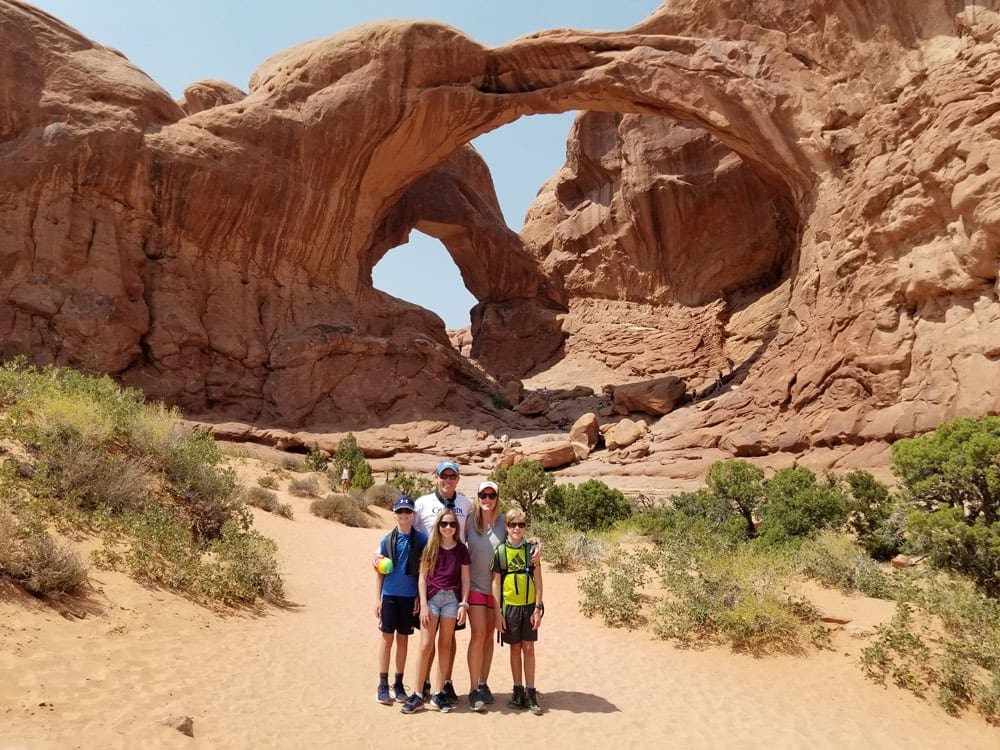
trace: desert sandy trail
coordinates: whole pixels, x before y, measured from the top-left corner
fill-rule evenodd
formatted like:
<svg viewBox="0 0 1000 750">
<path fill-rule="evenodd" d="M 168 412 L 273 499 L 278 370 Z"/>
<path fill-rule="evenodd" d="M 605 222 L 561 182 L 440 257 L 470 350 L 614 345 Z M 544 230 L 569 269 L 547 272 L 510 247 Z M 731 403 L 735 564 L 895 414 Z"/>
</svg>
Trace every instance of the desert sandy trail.
<svg viewBox="0 0 1000 750">
<path fill-rule="evenodd" d="M 502 735 L 516 732 L 533 747 L 579 747 L 602 743 L 615 747 L 730 748 L 999 748 L 1000 732 L 974 717 L 951 718 L 935 706 L 896 689 L 885 689 L 866 681 L 855 663 L 860 644 L 839 632 L 833 650 L 802 657 L 756 659 L 719 650 L 685 651 L 641 633 L 607 629 L 577 612 L 575 575 L 546 571 L 547 613 L 539 647 L 539 687 L 545 712 L 542 716 L 515 714 L 504 706 L 510 686 L 507 650 L 496 649 L 491 682 L 499 703 L 484 715 L 469 713 L 466 704 L 447 716 L 429 710 L 411 717 L 374 702 L 376 646 L 371 553 L 384 530 L 353 530 L 309 515 L 307 499 L 287 498 L 295 505 L 294 521 L 257 512 L 257 527 L 278 542 L 291 606 L 256 616 L 241 614 L 221 617 L 169 593 L 143 589 L 121 575 L 94 571 L 96 592 L 84 617 L 69 617 L 8 589 L 0 593 L 0 748 L 275 748 L 425 746 L 437 732 L 455 740 L 475 736 L 478 748 L 511 746 Z M 194 717 L 194 739 L 158 723 L 176 713 Z M 463 699 L 468 690 L 464 651 L 468 637 L 460 635 L 455 685 Z M 864 601 L 846 600 L 838 605 L 860 619 L 872 616 Z M 415 678 L 416 639 L 412 641 L 406 682 Z"/>
</svg>

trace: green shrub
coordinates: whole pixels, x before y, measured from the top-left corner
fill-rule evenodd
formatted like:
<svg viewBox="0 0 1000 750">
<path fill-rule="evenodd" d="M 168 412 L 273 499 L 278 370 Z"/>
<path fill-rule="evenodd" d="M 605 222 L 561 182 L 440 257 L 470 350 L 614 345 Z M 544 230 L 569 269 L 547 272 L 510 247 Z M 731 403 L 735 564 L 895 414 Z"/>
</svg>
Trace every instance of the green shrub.
<svg viewBox="0 0 1000 750">
<path fill-rule="evenodd" d="M 641 590 L 652 578 L 653 553 L 643 550 L 630 552 L 617 551 L 605 566 L 590 571 L 578 581 L 578 590 L 581 596 L 580 607 L 583 614 L 588 617 L 600 615 L 606 626 L 636 628 L 643 622 L 642 608 L 646 598 Z"/>
<path fill-rule="evenodd" d="M 318 480 L 311 475 L 306 477 L 293 479 L 290 483 L 289 488 L 289 493 L 297 497 L 318 497 L 321 492 Z"/>
<path fill-rule="evenodd" d="M 756 537 L 755 512 L 764 492 L 763 480 L 765 475 L 762 470 L 746 461 L 735 459 L 715 462 L 710 468 L 706 478 L 706 484 L 714 496 L 740 513 L 746 526 L 746 536 L 750 538 Z"/>
<path fill-rule="evenodd" d="M 545 497 L 545 518 L 563 519 L 575 528 L 582 531 L 608 528 L 617 521 L 629 518 L 632 513 L 632 506 L 622 493 L 595 479 L 590 479 L 578 485 L 555 485 L 550 488 Z"/>
<path fill-rule="evenodd" d="M 263 488 L 272 490 L 277 489 L 278 485 L 277 477 L 273 474 L 265 474 L 257 478 L 258 485 Z"/>
<path fill-rule="evenodd" d="M 73 592 L 86 583 L 88 576 L 86 566 L 77 553 L 68 547 L 61 545 L 46 531 L 21 525 L 13 514 L 0 508 L 0 573 L 18 582 L 30 592 L 41 597 Z"/>
<path fill-rule="evenodd" d="M 253 487 L 247 489 L 244 494 L 244 501 L 246 504 L 289 519 L 293 518 L 293 510 L 289 504 L 279 502 L 276 494 L 260 487 Z"/>
<path fill-rule="evenodd" d="M 531 532 L 540 539 L 543 545 L 544 562 L 557 570 L 567 570 L 579 566 L 592 567 L 608 554 L 603 542 L 595 536 L 575 530 L 562 521 L 543 520 L 532 523 Z"/>
<path fill-rule="evenodd" d="M 902 550 L 905 539 L 906 512 L 902 503 L 890 493 L 887 487 L 876 480 L 869 472 L 858 470 L 847 474 L 844 478 L 848 493 L 847 499 L 848 527 L 855 535 L 868 554 L 877 560 L 889 560 Z"/>
<path fill-rule="evenodd" d="M 676 639 L 685 645 L 704 641 L 729 643 L 734 649 L 759 654 L 777 651 L 799 652 L 807 644 L 822 643 L 829 636 L 819 622 L 819 614 L 811 603 L 788 592 L 786 581 L 789 565 L 787 558 L 775 551 L 746 544 L 731 545 L 717 536 L 710 535 L 662 546 L 660 562 L 661 580 L 667 594 L 653 611 L 654 631 L 662 637 Z"/>
<path fill-rule="evenodd" d="M 314 500 L 310 506 L 310 510 L 313 514 L 331 521 L 336 521 L 348 526 L 364 528 L 369 526 L 368 517 L 360 507 L 357 501 L 349 495 L 337 494 L 331 494 L 324 498 Z"/>
<path fill-rule="evenodd" d="M 350 487 L 365 490 L 374 485 L 374 478 L 370 467 L 353 434 L 350 433 L 340 440 L 336 451 L 332 457 L 328 472 L 331 486 L 340 486 L 342 473 L 345 468 L 350 471 Z"/>
<path fill-rule="evenodd" d="M 911 605 L 901 602 L 891 622 L 877 626 L 875 640 L 861 652 L 861 666 L 867 675 L 883 685 L 888 678 L 899 687 L 909 690 L 919 696 L 923 696 L 929 683 L 934 682 L 935 676 L 931 661 L 931 650 L 914 628 L 914 612 Z"/>
<path fill-rule="evenodd" d="M 415 499 L 423 495 L 429 494 L 435 490 L 435 484 L 428 478 L 412 474 L 406 473 L 401 466 L 393 466 L 387 471 L 392 476 L 387 483 L 397 490 L 397 494 L 404 494 Z"/>
<path fill-rule="evenodd" d="M 199 538 L 206 539 L 218 538 L 225 523 L 230 520 L 240 504 L 234 471 L 218 467 L 223 457 L 208 430 L 199 429 L 184 435 L 173 445 L 170 455 L 167 475 L 179 500 L 190 520 L 192 529 Z"/>
<path fill-rule="evenodd" d="M 917 584 L 900 590 L 900 603 L 893 621 L 878 627 L 874 641 L 862 651 L 861 666 L 868 676 L 880 682 L 888 680 L 921 696 L 935 694 L 940 705 L 953 715 L 973 706 L 990 722 L 1000 722 L 996 689 L 1000 682 L 1000 601 L 986 597 L 973 583 L 950 574 L 921 577 Z"/>
<path fill-rule="evenodd" d="M 795 557 L 800 572 L 829 586 L 833 586 L 845 591 L 857 591 L 874 598 L 891 599 L 897 590 L 891 578 L 869 557 L 860 551 L 852 539 L 846 535 L 830 531 L 825 531 L 800 547 Z"/>
<path fill-rule="evenodd" d="M 764 495 L 760 511 L 762 518 L 760 528 L 761 541 L 766 544 L 784 543 L 794 538 L 808 536 L 820 530 L 838 528 L 846 521 L 847 511 L 846 499 L 835 482 L 817 483 L 815 475 L 806 468 L 789 468 L 778 471 L 764 486 Z"/>
<path fill-rule="evenodd" d="M 37 445 L 37 458 L 32 484 L 35 492 L 54 499 L 65 506 L 87 511 L 105 509 L 113 513 L 121 513 L 128 509 L 141 507 L 149 500 L 152 480 L 148 465 L 144 459 L 133 459 L 107 452 L 98 445 L 86 441 L 82 436 L 66 429 L 61 429 Z"/>
<path fill-rule="evenodd" d="M 914 553 L 927 555 L 927 563 L 938 569 L 955 571 L 968 576 L 980 586 L 989 596 L 1000 597 L 1000 523 L 987 524 L 982 516 L 971 524 L 967 522 L 961 508 L 950 507 L 929 513 L 919 511 L 911 512 L 907 519 L 908 547 Z"/>
<path fill-rule="evenodd" d="M 555 480 L 551 475 L 547 474 L 538 461 L 526 461 L 507 468 L 495 468 L 489 477 L 499 485 L 500 496 L 505 504 L 519 506 L 525 513 L 530 523 L 534 519 L 536 507 L 546 496 L 546 492 L 554 486 Z"/>
<path fill-rule="evenodd" d="M 896 441 L 892 447 L 893 470 L 908 496 L 932 509 L 945 505 L 962 509 L 971 523 L 981 515 L 988 525 L 1000 520 L 1000 417 L 988 416 L 978 419 L 965 418 L 941 425 L 930 435 Z"/>
<path fill-rule="evenodd" d="M 275 557 L 277 550 L 275 543 L 251 529 L 249 519 L 234 516 L 223 528 L 221 536 L 209 548 L 214 563 L 206 566 L 200 585 L 201 590 L 212 598 L 225 603 L 238 603 L 251 604 L 259 597 L 267 601 L 280 602 L 283 598 L 283 584 Z"/>
<path fill-rule="evenodd" d="M 376 484 L 364 491 L 363 496 L 363 501 L 366 506 L 371 505 L 391 510 L 396 498 L 402 493 L 394 486 L 390 484 Z"/>
<path fill-rule="evenodd" d="M 324 451 L 320 450 L 315 444 L 307 455 L 303 462 L 303 470 L 309 472 L 323 472 L 326 468 L 330 461 L 328 454 Z"/>
</svg>

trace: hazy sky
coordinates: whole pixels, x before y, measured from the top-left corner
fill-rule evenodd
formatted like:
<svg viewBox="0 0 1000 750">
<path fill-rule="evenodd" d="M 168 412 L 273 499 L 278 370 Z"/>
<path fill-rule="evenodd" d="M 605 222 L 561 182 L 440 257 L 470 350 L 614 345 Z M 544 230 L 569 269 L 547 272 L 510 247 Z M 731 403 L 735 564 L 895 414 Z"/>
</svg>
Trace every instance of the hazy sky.
<svg viewBox="0 0 1000 750">
<path fill-rule="evenodd" d="M 498 3 L 470 0 L 298 0 L 239 2 L 235 0 L 169 0 L 160 3 L 137 0 L 38 0 L 35 4 L 98 42 L 116 48 L 178 99 L 189 82 L 216 77 L 245 89 L 253 70 L 270 55 L 302 41 L 328 36 L 361 23 L 385 18 L 420 18 L 444 21 L 486 45 L 500 45 L 526 33 L 551 28 L 624 29 L 642 20 L 659 5 L 658 0 L 508 0 Z M 525 213 L 540 187 L 562 164 L 573 113 L 527 117 L 476 139 L 473 143 L 489 164 L 506 220 L 515 231 L 521 228 Z M 465 289 L 456 265 L 438 241 L 413 231 L 409 244 L 391 250 L 372 272 L 375 287 L 436 312 L 450 329 L 467 325 L 475 299 Z"/>
</svg>

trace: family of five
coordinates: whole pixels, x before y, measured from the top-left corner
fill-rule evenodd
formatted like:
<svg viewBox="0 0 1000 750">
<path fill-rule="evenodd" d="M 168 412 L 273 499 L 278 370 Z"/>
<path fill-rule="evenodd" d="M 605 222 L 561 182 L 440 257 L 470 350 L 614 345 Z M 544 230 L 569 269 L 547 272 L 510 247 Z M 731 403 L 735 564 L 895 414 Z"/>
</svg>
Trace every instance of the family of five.
<svg viewBox="0 0 1000 750">
<path fill-rule="evenodd" d="M 542 578 L 538 547 L 525 540 L 527 523 L 524 512 L 516 508 L 504 514 L 499 511 L 499 486 L 493 481 L 480 483 L 475 504 L 456 490 L 461 472 L 454 461 L 443 461 L 436 468 L 437 490 L 416 500 L 402 494 L 393 505 L 396 527 L 382 539 L 376 559 L 376 614 L 380 628 L 378 702 L 388 705 L 398 701 L 404 714 L 419 712 L 429 703 L 446 714 L 459 704 L 452 678 L 456 649 L 455 631 L 469 626 L 470 638 L 467 656 L 470 681 L 468 701 L 471 711 L 483 712 L 495 701 L 488 684 L 496 631 L 509 647 L 513 689 L 507 707 L 541 713 L 535 682 L 535 644 L 544 613 Z M 417 681 L 409 696 L 403 682 L 409 637 L 418 626 L 421 634 Z M 388 671 L 395 641 L 394 679 L 390 688 Z M 429 676 L 436 656 L 438 667 L 433 687 Z"/>
</svg>

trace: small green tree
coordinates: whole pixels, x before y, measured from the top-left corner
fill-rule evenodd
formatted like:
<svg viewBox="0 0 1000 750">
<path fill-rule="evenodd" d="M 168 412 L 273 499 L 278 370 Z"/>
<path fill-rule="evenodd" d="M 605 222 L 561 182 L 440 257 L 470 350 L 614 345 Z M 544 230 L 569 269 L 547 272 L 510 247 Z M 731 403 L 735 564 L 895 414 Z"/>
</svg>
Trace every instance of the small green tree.
<svg viewBox="0 0 1000 750">
<path fill-rule="evenodd" d="M 1000 417 L 989 416 L 978 419 L 965 418 L 941 425 L 931 434 L 915 438 L 899 440 L 892 447 L 893 470 L 908 496 L 932 509 L 942 505 L 962 508 L 968 522 L 972 524 L 981 514 L 987 525 L 997 522 L 1000 511 Z"/>
<path fill-rule="evenodd" d="M 353 433 L 349 433 L 340 440 L 336 451 L 331 459 L 329 474 L 331 485 L 338 486 L 345 468 L 349 470 L 351 487 L 366 490 L 374 484 L 374 478 L 370 466 L 365 459 L 364 454 L 358 445 Z"/>
<path fill-rule="evenodd" d="M 497 482 L 500 488 L 500 496 L 504 502 L 516 504 L 523 510 L 530 522 L 535 514 L 537 505 L 543 500 L 548 490 L 554 486 L 555 482 L 554 478 L 546 472 L 538 461 L 526 461 L 507 468 L 496 468 L 489 477 Z"/>
<path fill-rule="evenodd" d="M 412 474 L 405 472 L 402 466 L 397 465 L 389 468 L 387 474 L 392 476 L 387 483 L 392 486 L 401 494 L 405 494 L 415 499 L 423 495 L 428 494 L 434 491 L 435 487 L 434 483 L 425 477 Z"/>
<path fill-rule="evenodd" d="M 553 486 L 546 495 L 545 507 L 548 511 L 547 516 L 561 518 L 578 530 L 585 531 L 608 528 L 617 521 L 629 518 L 632 514 L 632 506 L 622 493 L 595 479 L 590 479 L 576 486 L 571 484 Z"/>
<path fill-rule="evenodd" d="M 847 492 L 848 526 L 869 555 L 878 560 L 889 560 L 901 550 L 904 541 L 905 513 L 900 503 L 893 497 L 888 488 L 867 471 L 857 470 L 844 476 Z"/>
<path fill-rule="evenodd" d="M 735 459 L 714 462 L 708 472 L 706 483 L 711 491 L 719 498 L 731 504 L 743 517 L 747 527 L 747 534 L 750 538 L 757 536 L 754 521 L 754 513 L 764 492 L 763 482 L 764 478 L 764 471 L 746 461 Z"/>
<path fill-rule="evenodd" d="M 811 470 L 803 468 L 788 468 L 778 471 L 764 486 L 764 495 L 760 506 L 761 520 L 761 540 L 768 543 L 780 543 L 793 538 L 808 536 L 819 530 L 837 528 L 845 522 L 847 513 L 846 500 L 835 479 L 820 484 Z"/>
</svg>

